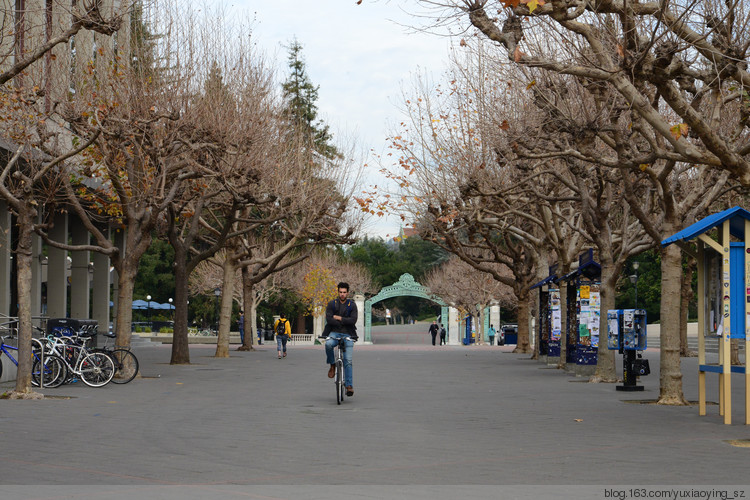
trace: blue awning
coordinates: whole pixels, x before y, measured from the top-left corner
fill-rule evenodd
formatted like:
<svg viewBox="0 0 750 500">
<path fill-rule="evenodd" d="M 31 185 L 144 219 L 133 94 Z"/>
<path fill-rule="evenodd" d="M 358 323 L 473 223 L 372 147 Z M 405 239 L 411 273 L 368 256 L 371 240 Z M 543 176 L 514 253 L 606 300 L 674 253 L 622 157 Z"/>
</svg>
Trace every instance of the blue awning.
<svg viewBox="0 0 750 500">
<path fill-rule="evenodd" d="M 709 216 L 687 227 L 661 242 L 661 246 L 667 246 L 680 241 L 685 242 L 691 240 L 704 233 L 720 225 L 729 219 L 730 223 L 730 234 L 738 239 L 745 240 L 745 220 L 750 220 L 750 212 L 738 206 L 732 208 Z"/>
<path fill-rule="evenodd" d="M 535 284 L 530 287 L 530 291 L 532 289 L 538 288 L 556 280 L 558 275 L 554 274 L 545 278 L 539 282 Z"/>
</svg>

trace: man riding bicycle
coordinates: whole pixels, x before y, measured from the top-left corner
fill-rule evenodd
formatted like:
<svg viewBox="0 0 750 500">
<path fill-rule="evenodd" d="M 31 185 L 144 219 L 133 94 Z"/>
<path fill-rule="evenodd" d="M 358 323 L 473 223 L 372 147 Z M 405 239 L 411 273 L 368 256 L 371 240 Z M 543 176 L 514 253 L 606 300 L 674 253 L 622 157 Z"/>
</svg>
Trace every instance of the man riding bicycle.
<svg viewBox="0 0 750 500">
<path fill-rule="evenodd" d="M 326 352 L 326 361 L 330 366 L 328 373 L 328 378 L 333 378 L 335 374 L 334 348 L 340 338 L 346 338 L 346 350 L 344 354 L 344 377 L 346 389 L 346 395 L 350 397 L 354 395 L 353 386 L 353 372 L 352 365 L 353 341 L 357 341 L 356 325 L 358 314 L 356 303 L 348 298 L 349 284 L 341 281 L 338 285 L 338 298 L 329 302 L 326 309 L 326 326 L 324 334 L 328 332 L 325 348 Z"/>
</svg>

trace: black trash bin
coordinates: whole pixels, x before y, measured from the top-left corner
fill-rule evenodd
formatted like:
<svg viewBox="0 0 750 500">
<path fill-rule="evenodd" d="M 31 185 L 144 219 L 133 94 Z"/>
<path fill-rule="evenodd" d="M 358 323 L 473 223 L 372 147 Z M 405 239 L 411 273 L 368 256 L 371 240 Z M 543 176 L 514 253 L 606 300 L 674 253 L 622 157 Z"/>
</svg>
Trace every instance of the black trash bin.
<svg viewBox="0 0 750 500">
<path fill-rule="evenodd" d="M 269 341 L 273 341 L 274 339 L 274 333 L 272 329 L 265 329 L 264 332 L 264 340 Z"/>
</svg>

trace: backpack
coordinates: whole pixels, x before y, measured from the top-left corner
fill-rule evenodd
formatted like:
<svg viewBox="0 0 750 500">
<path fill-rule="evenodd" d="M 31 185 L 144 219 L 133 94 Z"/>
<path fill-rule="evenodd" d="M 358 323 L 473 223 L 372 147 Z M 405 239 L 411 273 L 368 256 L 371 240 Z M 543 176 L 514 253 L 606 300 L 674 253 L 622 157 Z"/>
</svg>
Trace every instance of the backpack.
<svg viewBox="0 0 750 500">
<path fill-rule="evenodd" d="M 286 334 L 286 320 L 282 320 L 280 319 L 276 327 L 276 335 L 281 336 L 285 336 Z"/>
</svg>

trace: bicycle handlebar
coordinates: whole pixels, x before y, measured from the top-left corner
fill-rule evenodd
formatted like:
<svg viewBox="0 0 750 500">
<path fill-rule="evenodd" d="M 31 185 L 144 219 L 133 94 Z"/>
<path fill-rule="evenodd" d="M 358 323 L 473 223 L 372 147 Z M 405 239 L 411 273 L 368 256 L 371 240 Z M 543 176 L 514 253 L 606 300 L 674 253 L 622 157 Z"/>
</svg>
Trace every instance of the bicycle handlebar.
<svg viewBox="0 0 750 500">
<path fill-rule="evenodd" d="M 353 342 L 357 342 L 358 340 L 348 335 L 340 339 L 335 339 L 338 340 L 350 340 Z M 329 336 L 318 336 L 317 339 L 326 340 L 330 338 Z"/>
</svg>

